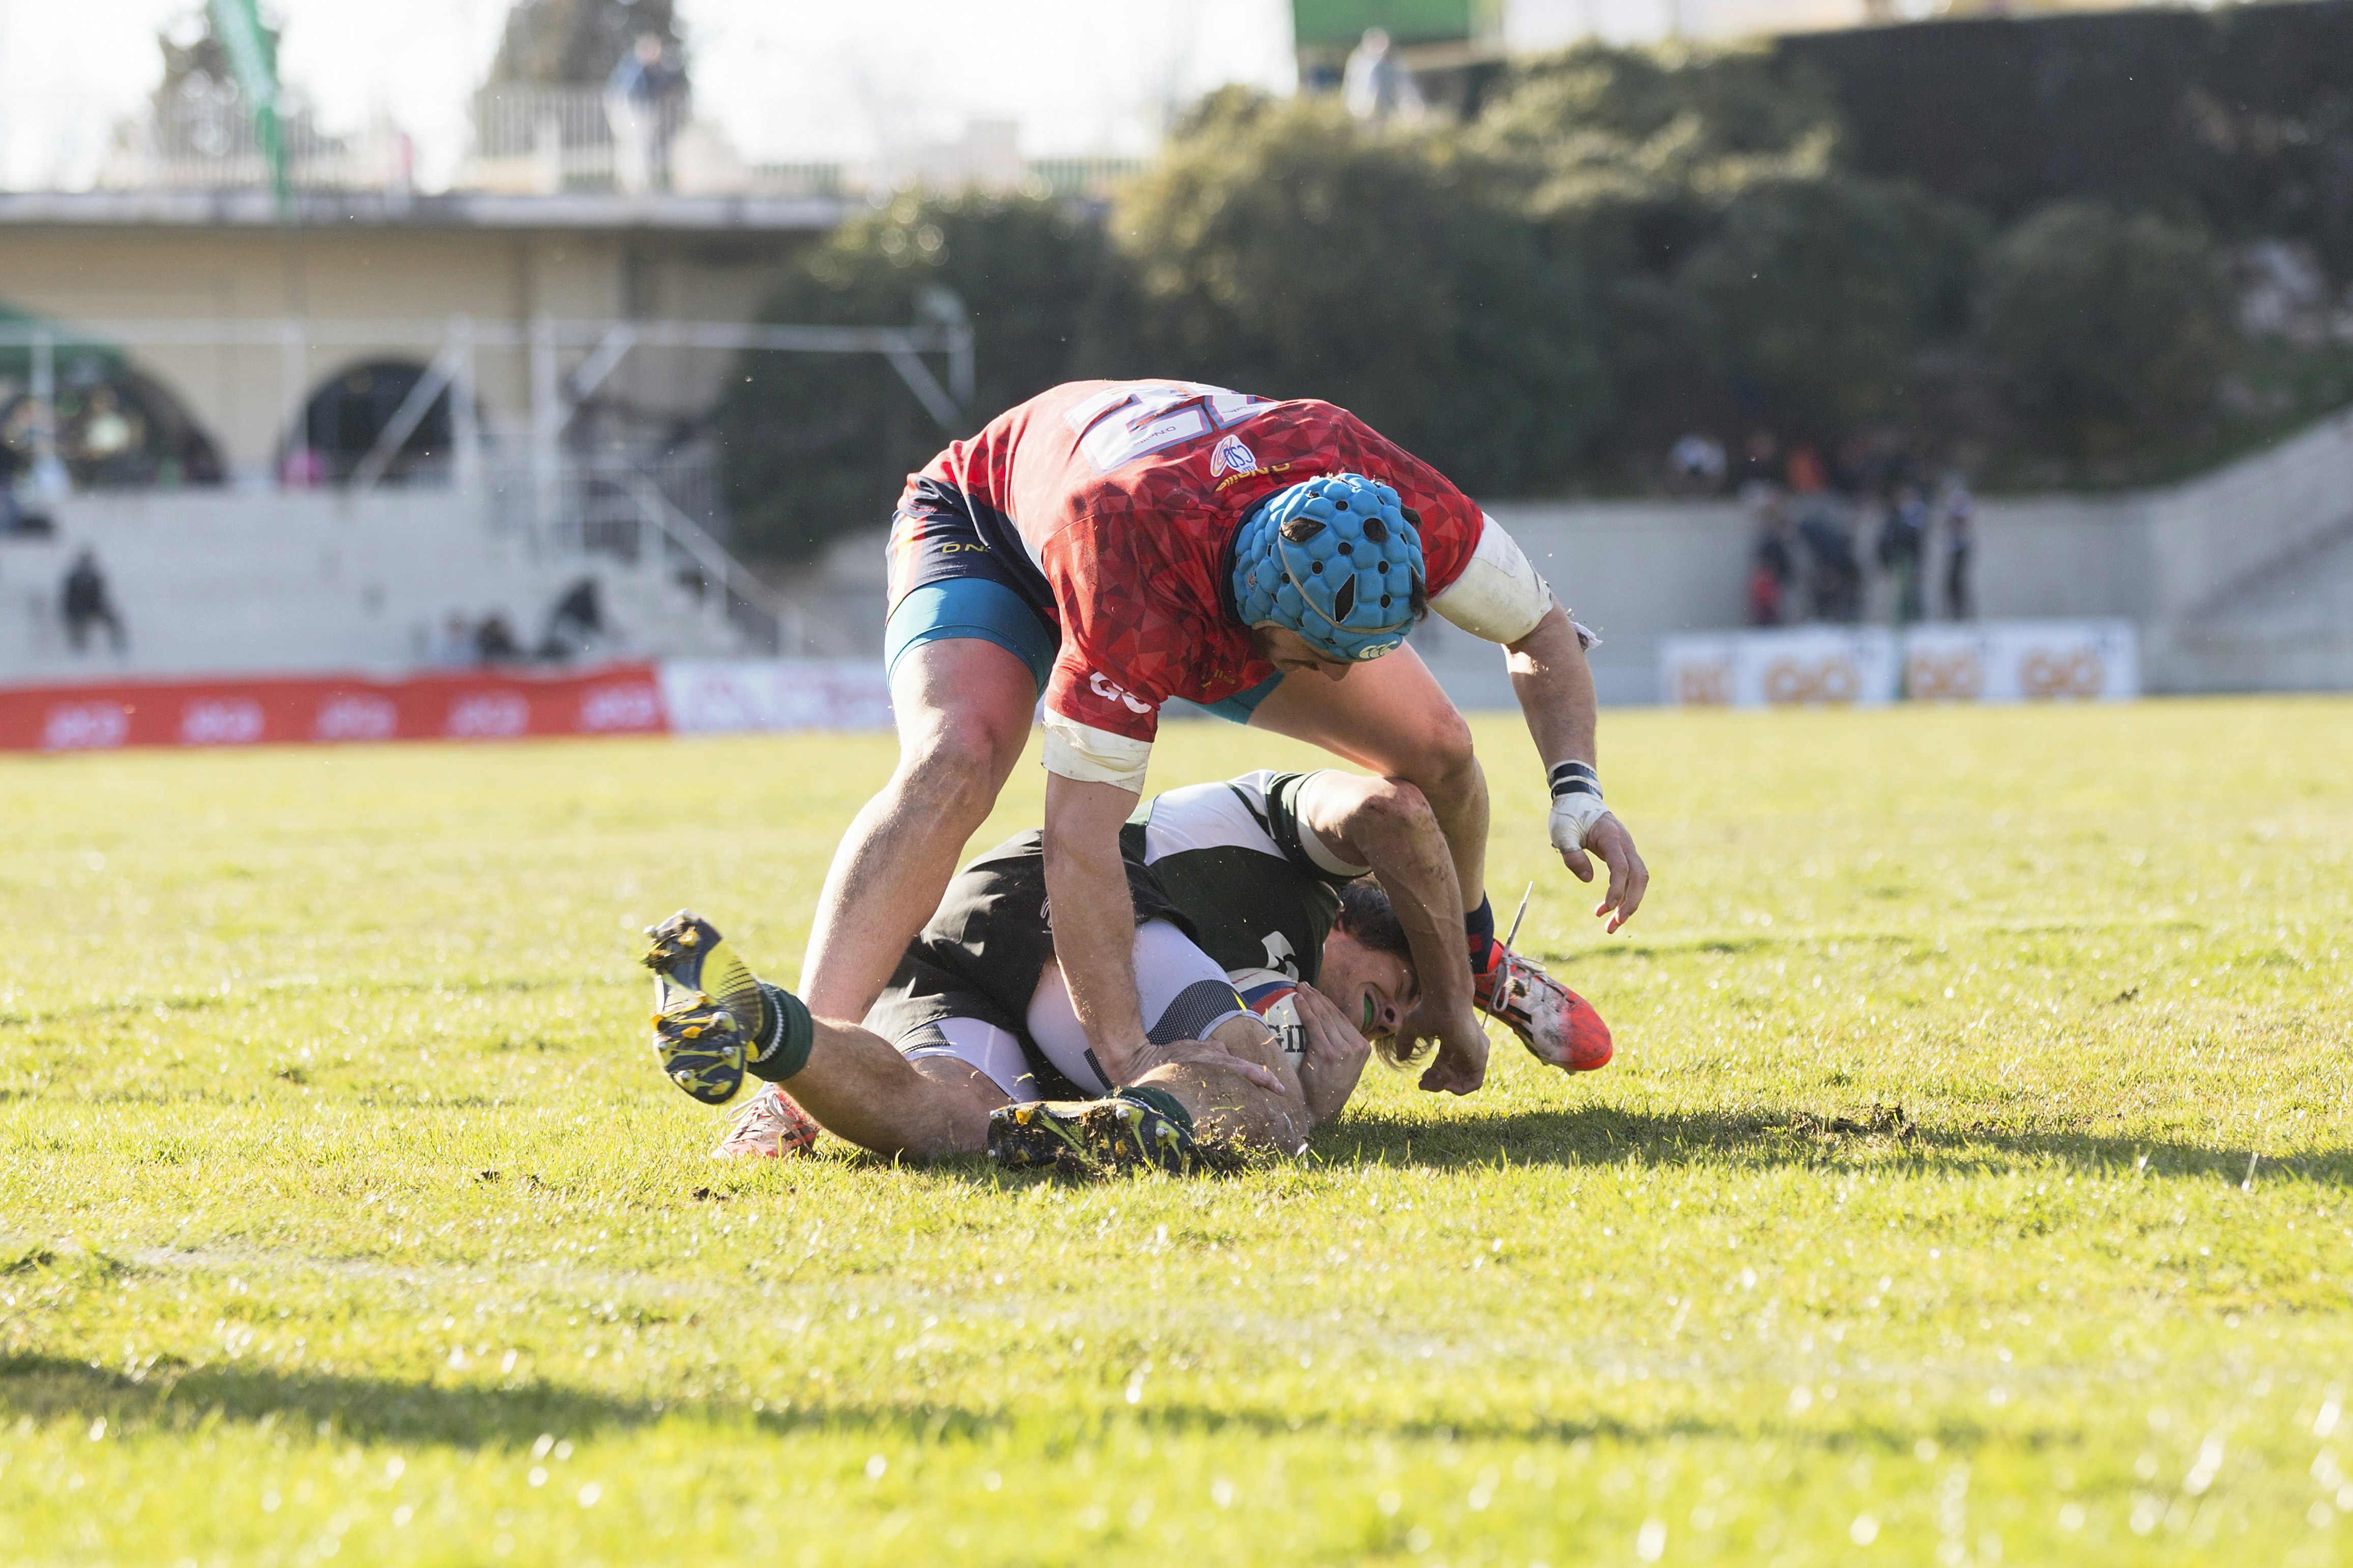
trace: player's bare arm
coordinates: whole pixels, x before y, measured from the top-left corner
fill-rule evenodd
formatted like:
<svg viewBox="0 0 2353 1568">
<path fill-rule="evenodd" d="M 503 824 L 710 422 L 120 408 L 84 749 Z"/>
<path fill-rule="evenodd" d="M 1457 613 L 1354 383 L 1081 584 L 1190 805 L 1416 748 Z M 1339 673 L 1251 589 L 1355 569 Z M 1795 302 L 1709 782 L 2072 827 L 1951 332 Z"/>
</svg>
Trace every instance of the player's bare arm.
<svg viewBox="0 0 2353 1568">
<path fill-rule="evenodd" d="M 1386 892 L 1412 948 L 1421 994 L 1397 1026 L 1401 1055 L 1413 1056 L 1424 1041 L 1436 1040 L 1439 1052 L 1421 1077 L 1422 1089 L 1468 1094 L 1482 1085 L 1487 1065 L 1488 1041 L 1472 1005 L 1472 980 L 1461 934 L 1462 901 L 1450 849 L 1429 803 L 1412 784 L 1326 772 L 1314 774 L 1299 791 L 1300 821 L 1335 856 L 1350 864 L 1369 866 Z"/>
<path fill-rule="evenodd" d="M 1056 949 L 1077 1016 L 1107 1077 L 1115 1085 L 1125 1082 L 1146 1037 L 1129 950 L 1134 918 L 1119 839 L 1120 828 L 1137 805 L 1140 792 L 1110 784 L 1070 778 L 1049 772 L 1043 825 L 1044 864 Z"/>
<path fill-rule="evenodd" d="M 1549 836 L 1573 874 L 1588 882 L 1594 874 L 1588 851 L 1601 858 L 1611 872 L 1608 891 L 1595 911 L 1614 933 L 1633 915 L 1647 887 L 1648 875 L 1628 833 L 1603 805 L 1596 763 L 1597 700 L 1585 650 L 1587 634 L 1573 622 L 1509 533 L 1482 513 L 1479 540 L 1472 558 L 1453 583 L 1430 598 L 1430 608 L 1459 627 L 1504 647 L 1514 692 L 1546 768 L 1554 798 Z"/>
<path fill-rule="evenodd" d="M 1647 889 L 1649 873 L 1628 831 L 1603 803 L 1597 768 L 1597 698 L 1582 636 L 1567 614 L 1555 604 L 1530 632 L 1506 647 L 1512 683 L 1554 790 L 1551 837 L 1567 868 L 1581 880 L 1591 881 L 1595 874 L 1588 853 L 1601 859 L 1609 871 L 1607 891 L 1594 911 L 1613 933 L 1633 917 Z"/>
</svg>

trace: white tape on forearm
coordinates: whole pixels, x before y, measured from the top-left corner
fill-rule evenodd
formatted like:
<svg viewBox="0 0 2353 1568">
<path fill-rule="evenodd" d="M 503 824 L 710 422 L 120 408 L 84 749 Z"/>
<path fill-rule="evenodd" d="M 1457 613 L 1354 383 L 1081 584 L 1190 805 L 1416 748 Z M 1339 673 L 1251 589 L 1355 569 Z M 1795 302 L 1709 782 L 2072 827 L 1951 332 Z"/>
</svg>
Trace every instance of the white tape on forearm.
<svg viewBox="0 0 2353 1568">
<path fill-rule="evenodd" d="M 1482 532 L 1472 558 L 1454 583 L 1430 598 L 1430 607 L 1456 626 L 1489 641 L 1508 645 L 1528 635 L 1553 607 L 1553 594 L 1510 535 L 1483 512 Z"/>
</svg>

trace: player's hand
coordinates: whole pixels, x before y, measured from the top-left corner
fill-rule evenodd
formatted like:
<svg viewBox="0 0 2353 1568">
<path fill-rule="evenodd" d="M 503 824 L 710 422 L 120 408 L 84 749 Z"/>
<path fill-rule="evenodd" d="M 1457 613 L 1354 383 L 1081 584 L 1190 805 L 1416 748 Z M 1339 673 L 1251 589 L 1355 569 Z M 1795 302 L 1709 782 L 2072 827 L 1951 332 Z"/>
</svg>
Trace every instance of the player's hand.
<svg viewBox="0 0 2353 1568">
<path fill-rule="evenodd" d="M 1218 1042 L 1190 1039 L 1163 1043 L 1143 1042 L 1124 1053 L 1125 1068 L 1111 1076 L 1116 1088 L 1134 1083 L 1161 1066 L 1187 1064 L 1207 1067 L 1232 1073 L 1257 1087 L 1279 1094 L 1288 1091 L 1281 1077 L 1265 1066 L 1237 1057 Z"/>
<path fill-rule="evenodd" d="M 1595 918 L 1608 917 L 1607 931 L 1614 933 L 1631 919 L 1646 893 L 1650 874 L 1628 831 L 1614 814 L 1603 814 L 1584 831 L 1581 847 L 1556 842 L 1567 868 L 1582 881 L 1591 882 L 1596 875 L 1591 858 L 1599 858 L 1609 868 L 1607 893 L 1594 910 Z"/>
<path fill-rule="evenodd" d="M 1301 984 L 1295 991 L 1295 1001 L 1304 1038 L 1304 1049 L 1297 1070 L 1310 1116 L 1319 1124 L 1336 1119 L 1354 1091 L 1372 1047 L 1338 1005 L 1308 984 Z"/>
<path fill-rule="evenodd" d="M 1417 1050 L 1422 1042 L 1434 1038 L 1440 1043 L 1437 1053 L 1418 1081 L 1423 1091 L 1468 1095 L 1482 1087 L 1487 1070 L 1489 1041 L 1473 1011 L 1466 1005 L 1451 1013 L 1433 1013 L 1427 997 L 1400 1023 L 1399 1038 Z"/>
</svg>

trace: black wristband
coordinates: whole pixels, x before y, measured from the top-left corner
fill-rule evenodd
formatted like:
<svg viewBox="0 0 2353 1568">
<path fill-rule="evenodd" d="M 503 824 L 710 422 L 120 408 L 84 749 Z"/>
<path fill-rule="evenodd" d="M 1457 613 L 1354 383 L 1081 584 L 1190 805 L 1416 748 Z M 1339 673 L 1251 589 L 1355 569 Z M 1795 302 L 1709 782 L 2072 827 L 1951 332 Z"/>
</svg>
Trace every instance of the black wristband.
<svg viewBox="0 0 2353 1568">
<path fill-rule="evenodd" d="M 1590 795 L 1598 799 L 1603 797 L 1597 773 L 1591 765 L 1581 762 L 1569 761 L 1556 764 L 1550 770 L 1549 778 L 1551 796 L 1555 799 L 1572 794 Z"/>
</svg>

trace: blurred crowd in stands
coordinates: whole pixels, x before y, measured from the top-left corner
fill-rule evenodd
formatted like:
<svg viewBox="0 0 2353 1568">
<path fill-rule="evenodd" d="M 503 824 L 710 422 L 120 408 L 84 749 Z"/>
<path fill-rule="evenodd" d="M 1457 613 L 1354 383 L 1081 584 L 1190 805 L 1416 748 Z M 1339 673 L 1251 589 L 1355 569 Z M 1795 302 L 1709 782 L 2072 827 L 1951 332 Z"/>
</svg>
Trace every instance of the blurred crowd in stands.
<svg viewBox="0 0 2353 1568">
<path fill-rule="evenodd" d="M 477 668 L 532 661 L 561 663 L 590 658 L 619 657 L 628 651 L 628 644 L 605 612 L 597 581 L 583 577 L 558 597 L 547 615 L 545 632 L 535 645 L 525 647 L 504 612 L 494 610 L 477 619 L 459 611 L 450 613 L 427 657 L 432 664 L 448 668 Z"/>
<path fill-rule="evenodd" d="M 1902 451 L 1858 443 L 1830 460 L 1810 445 L 1784 448 L 1769 433 L 1750 437 L 1735 466 L 1721 445 L 1704 435 L 1687 435 L 1676 443 L 1668 458 L 1671 487 L 1681 494 L 1703 496 L 1733 485 L 1757 525 L 1746 585 L 1746 619 L 1758 627 L 1813 621 L 1855 625 L 1865 619 L 1873 567 L 1886 582 L 1882 615 L 1899 626 L 1934 618 L 1962 622 L 1975 617 L 1972 576 L 1974 500 L 1957 471 L 1931 480 Z"/>
</svg>

